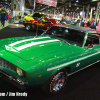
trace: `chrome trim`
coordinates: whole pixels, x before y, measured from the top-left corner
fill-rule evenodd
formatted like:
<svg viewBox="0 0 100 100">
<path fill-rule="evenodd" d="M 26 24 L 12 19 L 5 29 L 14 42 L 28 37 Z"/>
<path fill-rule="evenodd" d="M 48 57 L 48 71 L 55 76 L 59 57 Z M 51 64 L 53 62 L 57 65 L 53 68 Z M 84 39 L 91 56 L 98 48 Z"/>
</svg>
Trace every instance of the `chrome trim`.
<svg viewBox="0 0 100 100">
<path fill-rule="evenodd" d="M 67 75 L 69 76 L 76 73 L 77 72 L 78 72 L 94 64 L 100 62 L 100 60 L 99 60 L 95 62 L 79 70 L 69 74 Z"/>
<path fill-rule="evenodd" d="M 13 76 L 5 74 L 8 72 L 2 72 L 4 71 L 0 69 L 0 73 L 1 73 L 9 78 L 9 80 L 12 80 L 20 84 L 20 85 L 24 85 L 29 83 L 28 82 L 24 82 L 18 78 L 13 77 Z"/>
<path fill-rule="evenodd" d="M 49 68 L 48 67 L 47 71 L 55 70 L 54 69 L 63 67 L 64 65 L 65 67 L 71 64 L 76 63 L 78 62 L 86 59 L 97 54 L 100 54 L 100 51 L 97 52 L 93 54 L 89 55 L 88 55 L 84 57 L 79 58 L 72 61 L 70 61 L 66 63 L 56 66 Z"/>
<path fill-rule="evenodd" d="M 50 88 L 50 90 L 55 91 L 55 92 L 60 90 L 64 85 L 66 77 L 65 79 L 65 77 L 64 72 L 60 72 L 55 76 L 54 76 L 52 81 L 50 85 L 51 90 Z"/>
</svg>

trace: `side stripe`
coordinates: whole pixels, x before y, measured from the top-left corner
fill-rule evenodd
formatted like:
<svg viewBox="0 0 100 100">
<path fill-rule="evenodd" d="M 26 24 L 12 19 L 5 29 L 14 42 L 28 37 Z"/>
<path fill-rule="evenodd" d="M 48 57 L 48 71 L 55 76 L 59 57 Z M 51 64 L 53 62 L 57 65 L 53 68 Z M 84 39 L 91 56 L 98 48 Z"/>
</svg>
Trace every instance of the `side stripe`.
<svg viewBox="0 0 100 100">
<path fill-rule="evenodd" d="M 97 61 L 87 66 L 76 71 L 72 73 L 68 74 L 68 76 L 69 76 L 82 70 L 90 66 L 92 66 L 92 65 L 97 63 L 100 62 L 100 60 Z"/>
<path fill-rule="evenodd" d="M 72 61 L 66 63 L 56 66 L 52 67 L 47 69 L 47 71 L 53 70 L 57 68 L 59 68 L 64 66 L 68 66 L 68 65 L 73 63 L 79 61 L 83 60 L 95 55 L 100 53 L 100 50 L 99 52 L 86 56 Z"/>
</svg>

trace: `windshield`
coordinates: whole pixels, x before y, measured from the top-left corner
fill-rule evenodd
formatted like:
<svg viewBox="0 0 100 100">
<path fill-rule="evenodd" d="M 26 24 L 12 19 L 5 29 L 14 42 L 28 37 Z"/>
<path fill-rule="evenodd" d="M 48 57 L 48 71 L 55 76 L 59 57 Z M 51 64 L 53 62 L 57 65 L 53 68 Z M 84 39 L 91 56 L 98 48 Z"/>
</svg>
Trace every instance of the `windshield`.
<svg viewBox="0 0 100 100">
<path fill-rule="evenodd" d="M 56 38 L 61 40 L 65 42 L 65 41 L 70 44 L 82 47 L 82 46 L 84 39 L 85 33 L 80 31 L 75 31 L 77 30 L 67 28 L 62 26 L 52 26 L 52 27 L 43 33 L 42 35 L 49 36 L 53 38 Z"/>
</svg>

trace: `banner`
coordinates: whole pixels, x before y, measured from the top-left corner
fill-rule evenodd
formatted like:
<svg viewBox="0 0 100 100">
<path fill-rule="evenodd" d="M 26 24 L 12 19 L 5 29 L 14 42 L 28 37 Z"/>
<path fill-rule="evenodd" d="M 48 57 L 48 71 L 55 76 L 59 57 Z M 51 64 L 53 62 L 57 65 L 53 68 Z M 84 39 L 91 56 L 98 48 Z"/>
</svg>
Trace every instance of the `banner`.
<svg viewBox="0 0 100 100">
<path fill-rule="evenodd" d="M 37 3 L 41 3 L 47 5 L 56 7 L 57 5 L 57 0 L 36 0 Z"/>
</svg>

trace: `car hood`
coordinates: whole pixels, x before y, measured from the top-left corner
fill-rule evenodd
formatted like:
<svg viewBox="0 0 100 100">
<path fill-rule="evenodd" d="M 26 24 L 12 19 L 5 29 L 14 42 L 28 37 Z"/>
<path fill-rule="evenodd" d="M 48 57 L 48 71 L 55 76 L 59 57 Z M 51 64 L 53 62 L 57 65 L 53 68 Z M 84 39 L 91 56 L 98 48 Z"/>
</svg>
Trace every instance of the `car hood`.
<svg viewBox="0 0 100 100">
<path fill-rule="evenodd" d="M 23 37 L 9 38 L 0 40 L 0 44 L 2 48 L 11 53 L 25 60 L 27 60 L 34 59 L 34 58 L 42 56 L 53 53 L 58 53 L 56 52 L 62 51 L 63 53 L 63 50 L 68 50 L 68 52 L 72 52 L 74 48 L 66 43 L 61 41 L 62 40 L 60 40 L 53 38 L 41 36 L 34 37 L 32 36 L 30 37 Z"/>
</svg>

